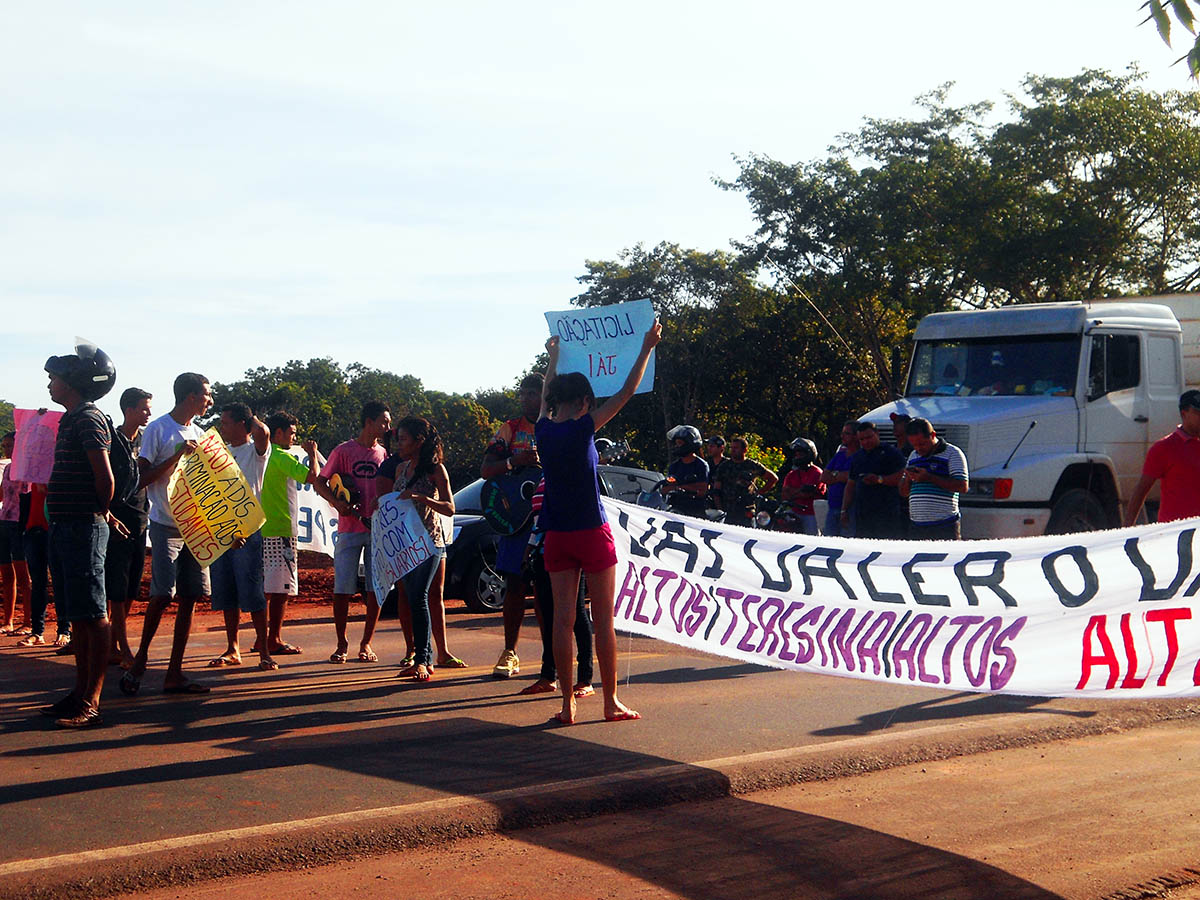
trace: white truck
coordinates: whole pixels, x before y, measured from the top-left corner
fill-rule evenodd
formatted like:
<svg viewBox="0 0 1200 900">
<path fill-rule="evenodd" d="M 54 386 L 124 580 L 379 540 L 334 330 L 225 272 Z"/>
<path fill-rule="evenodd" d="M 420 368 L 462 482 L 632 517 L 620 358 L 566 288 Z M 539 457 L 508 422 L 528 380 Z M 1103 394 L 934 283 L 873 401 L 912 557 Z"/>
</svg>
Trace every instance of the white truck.
<svg viewBox="0 0 1200 900">
<path fill-rule="evenodd" d="M 1149 445 L 1178 424 L 1178 397 L 1187 387 L 1200 385 L 1200 293 L 1149 297 L 1032 304 L 977 311 L 954 311 L 929 315 L 919 322 L 904 397 L 864 415 L 890 437 L 892 411 L 929 419 L 939 435 L 963 450 L 970 469 L 970 491 L 960 499 L 963 537 L 975 539 L 1075 532 L 1119 526 Z M 1146 505 L 1151 517 L 1158 506 L 1157 484 Z"/>
</svg>

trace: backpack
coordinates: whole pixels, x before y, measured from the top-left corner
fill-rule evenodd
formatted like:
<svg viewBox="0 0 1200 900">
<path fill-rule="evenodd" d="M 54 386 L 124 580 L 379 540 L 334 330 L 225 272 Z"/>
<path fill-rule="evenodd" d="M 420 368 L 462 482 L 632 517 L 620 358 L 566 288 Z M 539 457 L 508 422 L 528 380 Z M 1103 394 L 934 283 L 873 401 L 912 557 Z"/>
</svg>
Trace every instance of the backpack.
<svg viewBox="0 0 1200 900">
<path fill-rule="evenodd" d="M 116 508 L 131 508 L 139 487 L 139 470 L 136 457 L 131 442 L 114 424 L 111 418 L 106 415 L 110 433 L 111 445 L 109 457 L 114 479 L 114 491 L 111 505 Z"/>
</svg>

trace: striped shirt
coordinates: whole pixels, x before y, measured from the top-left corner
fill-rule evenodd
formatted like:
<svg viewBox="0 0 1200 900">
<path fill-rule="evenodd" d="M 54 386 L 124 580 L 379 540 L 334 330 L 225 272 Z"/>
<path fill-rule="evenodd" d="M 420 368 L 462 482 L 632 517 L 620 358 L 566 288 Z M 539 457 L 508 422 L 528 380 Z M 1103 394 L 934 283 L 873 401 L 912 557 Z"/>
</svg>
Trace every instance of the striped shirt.
<svg viewBox="0 0 1200 900">
<path fill-rule="evenodd" d="M 940 524 L 954 521 L 959 518 L 959 507 L 958 494 L 928 481 L 917 482 L 910 482 L 909 504 L 909 514 L 913 523 L 919 526 Z M 936 476 L 954 479 L 967 479 L 968 473 L 965 457 L 958 447 L 939 439 L 928 456 L 922 456 L 914 451 L 908 456 L 907 467 L 923 469 Z"/>
<path fill-rule="evenodd" d="M 99 449 L 108 452 L 112 443 L 107 417 L 92 403 L 86 402 L 63 416 L 59 423 L 54 455 L 54 464 L 47 490 L 46 508 L 52 521 L 67 518 L 90 517 L 107 508 L 108 500 L 102 505 L 96 494 L 95 476 L 87 454 L 89 450 Z"/>
</svg>

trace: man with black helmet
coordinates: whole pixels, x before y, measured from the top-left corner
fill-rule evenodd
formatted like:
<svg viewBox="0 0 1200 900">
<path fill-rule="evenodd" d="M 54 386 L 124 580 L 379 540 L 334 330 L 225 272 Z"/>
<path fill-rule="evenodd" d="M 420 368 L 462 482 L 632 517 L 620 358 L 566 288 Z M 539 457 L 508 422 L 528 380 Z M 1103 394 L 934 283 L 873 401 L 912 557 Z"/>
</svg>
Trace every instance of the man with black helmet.
<svg viewBox="0 0 1200 900">
<path fill-rule="evenodd" d="M 49 546 L 51 575 L 55 592 L 72 626 L 76 666 L 75 687 L 64 698 L 41 711 L 61 727 L 82 728 L 102 724 L 99 701 L 108 658 L 110 633 L 105 590 L 105 554 L 110 530 L 127 537 L 127 530 L 110 509 L 116 483 L 109 458 L 112 425 L 93 402 L 108 393 L 116 381 L 116 370 L 108 356 L 93 345 L 79 342 L 74 355 L 49 357 L 44 370 L 50 375 L 48 390 L 52 400 L 67 410 L 59 424 L 52 473 L 47 487 L 46 508 L 49 515 Z"/>
<path fill-rule="evenodd" d="M 689 425 L 681 425 L 673 428 L 667 434 L 672 460 L 667 474 L 673 480 L 661 488 L 665 492 L 670 491 L 676 495 L 670 500 L 672 508 L 685 515 L 703 517 L 706 504 L 706 498 L 709 488 L 709 468 L 706 462 L 697 455 L 702 447 L 701 434 L 697 428 Z"/>
<path fill-rule="evenodd" d="M 813 535 L 820 534 L 814 511 L 814 501 L 825 495 L 825 485 L 821 482 L 822 471 L 818 464 L 817 450 L 814 441 L 798 436 L 790 445 L 790 467 L 782 481 L 781 496 L 799 518 L 801 533 Z"/>
</svg>

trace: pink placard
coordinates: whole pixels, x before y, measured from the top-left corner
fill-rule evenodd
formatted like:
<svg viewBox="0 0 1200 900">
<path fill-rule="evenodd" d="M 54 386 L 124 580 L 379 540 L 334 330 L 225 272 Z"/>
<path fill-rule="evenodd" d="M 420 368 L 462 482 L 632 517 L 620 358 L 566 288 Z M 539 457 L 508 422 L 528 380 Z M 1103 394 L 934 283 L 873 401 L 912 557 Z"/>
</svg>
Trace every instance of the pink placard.
<svg viewBox="0 0 1200 900">
<path fill-rule="evenodd" d="M 64 414 L 56 411 L 17 409 L 13 412 L 16 429 L 16 434 L 10 478 L 15 481 L 43 484 L 49 483 L 54 461 L 54 450 L 59 422 Z"/>
</svg>

